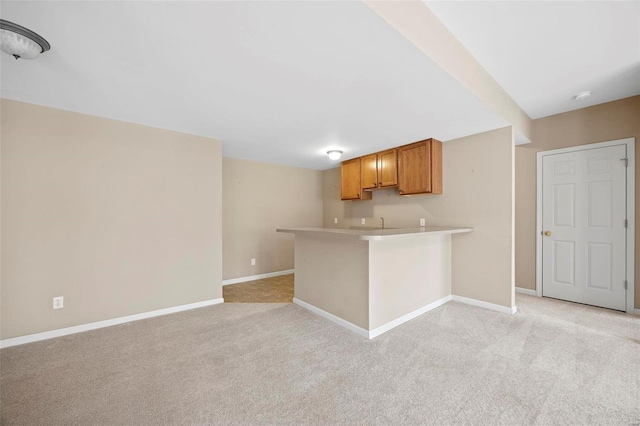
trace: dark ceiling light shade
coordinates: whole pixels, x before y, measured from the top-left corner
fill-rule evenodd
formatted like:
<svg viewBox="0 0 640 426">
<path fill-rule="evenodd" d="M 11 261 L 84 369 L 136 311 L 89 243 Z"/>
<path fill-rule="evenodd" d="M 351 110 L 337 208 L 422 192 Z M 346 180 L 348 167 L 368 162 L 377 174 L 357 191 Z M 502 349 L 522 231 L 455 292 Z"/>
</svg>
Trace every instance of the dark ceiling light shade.
<svg viewBox="0 0 640 426">
<path fill-rule="evenodd" d="M 28 29 L 14 23 L 0 19 L 0 49 L 4 52 L 10 54 L 16 58 L 33 59 L 37 57 L 42 53 L 50 49 L 50 45 L 43 37 Z"/>
</svg>

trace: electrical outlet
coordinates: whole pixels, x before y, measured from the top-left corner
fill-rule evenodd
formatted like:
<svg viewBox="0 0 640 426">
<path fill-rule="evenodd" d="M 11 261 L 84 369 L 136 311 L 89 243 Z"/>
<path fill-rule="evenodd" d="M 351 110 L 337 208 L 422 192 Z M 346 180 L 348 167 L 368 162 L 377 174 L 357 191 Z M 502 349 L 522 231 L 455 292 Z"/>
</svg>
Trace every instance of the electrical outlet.
<svg viewBox="0 0 640 426">
<path fill-rule="evenodd" d="M 254 266 L 256 265 L 256 260 L 257 259 L 253 258 L 251 260 L 251 265 Z"/>
<path fill-rule="evenodd" d="M 420 226 L 423 227 L 425 226 L 425 220 L 426 219 L 422 218 L 420 220 Z"/>
<path fill-rule="evenodd" d="M 361 218 L 361 224 L 364 225 L 365 223 L 365 218 Z"/>
<path fill-rule="evenodd" d="M 53 297 L 53 309 L 59 309 L 63 308 L 64 305 L 63 296 L 58 296 L 60 297 Z"/>
<path fill-rule="evenodd" d="M 334 224 L 337 224 L 338 222 L 338 218 L 334 218 Z"/>
</svg>

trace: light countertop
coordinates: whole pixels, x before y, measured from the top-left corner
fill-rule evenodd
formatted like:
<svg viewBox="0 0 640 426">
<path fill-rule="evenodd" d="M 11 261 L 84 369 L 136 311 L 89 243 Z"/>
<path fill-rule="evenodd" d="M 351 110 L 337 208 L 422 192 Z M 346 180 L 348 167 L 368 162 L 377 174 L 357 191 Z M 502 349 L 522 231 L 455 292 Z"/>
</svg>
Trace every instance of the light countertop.
<svg viewBox="0 0 640 426">
<path fill-rule="evenodd" d="M 377 228 L 363 229 L 318 228 L 279 228 L 276 232 L 281 232 L 297 234 L 325 236 L 348 237 L 363 240 L 382 240 L 420 235 L 429 236 L 429 235 L 450 234 L 472 232 L 474 228 L 466 227 L 450 227 L 428 226 L 427 227 L 405 228 L 391 228 L 381 229 Z"/>
</svg>

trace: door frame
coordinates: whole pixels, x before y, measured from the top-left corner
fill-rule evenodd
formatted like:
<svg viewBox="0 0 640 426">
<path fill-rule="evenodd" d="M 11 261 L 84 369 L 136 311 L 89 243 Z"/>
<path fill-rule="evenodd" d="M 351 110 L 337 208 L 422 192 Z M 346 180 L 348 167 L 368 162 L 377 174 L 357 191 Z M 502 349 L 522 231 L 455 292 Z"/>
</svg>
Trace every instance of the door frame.
<svg viewBox="0 0 640 426">
<path fill-rule="evenodd" d="M 635 137 L 596 143 L 587 144 L 566 148 L 537 152 L 536 207 L 536 293 L 538 297 L 542 297 L 542 185 L 542 161 L 544 156 L 620 145 L 626 145 L 628 162 L 626 189 L 626 215 L 628 222 L 626 238 L 626 274 L 627 285 L 626 294 L 626 313 L 634 313 L 635 305 L 635 281 L 634 277 L 635 255 Z"/>
</svg>

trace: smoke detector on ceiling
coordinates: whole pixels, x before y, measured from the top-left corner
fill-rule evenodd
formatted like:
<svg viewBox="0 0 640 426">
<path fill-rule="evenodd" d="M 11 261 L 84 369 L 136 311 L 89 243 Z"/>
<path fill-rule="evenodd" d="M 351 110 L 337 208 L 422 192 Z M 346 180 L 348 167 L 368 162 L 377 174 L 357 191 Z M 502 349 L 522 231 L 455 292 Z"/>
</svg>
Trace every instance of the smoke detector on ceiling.
<svg viewBox="0 0 640 426">
<path fill-rule="evenodd" d="M 575 100 L 583 100 L 591 96 L 593 92 L 589 91 L 584 91 L 577 94 L 572 98 Z"/>
</svg>

